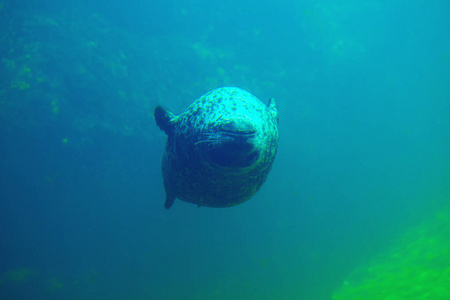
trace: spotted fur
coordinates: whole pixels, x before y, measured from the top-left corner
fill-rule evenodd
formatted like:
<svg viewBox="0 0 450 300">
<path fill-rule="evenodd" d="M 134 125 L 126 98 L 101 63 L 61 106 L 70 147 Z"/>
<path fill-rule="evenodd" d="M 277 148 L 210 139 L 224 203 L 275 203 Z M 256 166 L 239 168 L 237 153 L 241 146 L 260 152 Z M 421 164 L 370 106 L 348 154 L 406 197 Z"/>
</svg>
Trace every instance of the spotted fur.
<svg viewBox="0 0 450 300">
<path fill-rule="evenodd" d="M 165 207 L 170 208 L 176 198 L 201 206 L 218 207 L 227 207 L 237 205 L 251 198 L 260 188 L 266 179 L 273 163 L 277 151 L 278 139 L 278 115 L 275 101 L 271 99 L 268 106 L 264 105 L 261 101 L 251 94 L 241 89 L 233 87 L 224 87 L 206 93 L 189 106 L 187 110 L 177 117 L 160 106 L 155 109 L 155 117 L 157 124 L 168 136 L 162 162 L 162 171 L 166 195 Z M 248 155 L 248 165 L 245 156 L 237 151 L 238 163 L 234 164 L 233 159 L 226 165 L 220 165 L 211 159 L 211 153 L 224 144 L 227 140 L 229 131 L 232 137 L 245 140 L 244 146 L 252 149 Z M 231 150 L 230 154 L 233 158 L 235 154 Z"/>
</svg>

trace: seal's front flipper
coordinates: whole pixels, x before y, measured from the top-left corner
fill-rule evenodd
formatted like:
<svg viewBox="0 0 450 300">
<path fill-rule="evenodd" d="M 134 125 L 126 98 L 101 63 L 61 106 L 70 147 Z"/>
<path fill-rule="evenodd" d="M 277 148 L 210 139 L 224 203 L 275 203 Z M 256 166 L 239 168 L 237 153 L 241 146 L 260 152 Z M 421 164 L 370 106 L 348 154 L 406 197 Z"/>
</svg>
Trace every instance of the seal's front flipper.
<svg viewBox="0 0 450 300">
<path fill-rule="evenodd" d="M 173 204 L 176 197 L 168 193 L 166 193 L 166 198 L 164 206 L 166 209 L 170 209 Z"/>
<path fill-rule="evenodd" d="M 170 135 L 173 131 L 174 124 L 176 116 L 172 113 L 164 108 L 160 106 L 159 106 L 155 108 L 154 116 L 158 127 L 162 130 L 168 135 Z"/>
</svg>

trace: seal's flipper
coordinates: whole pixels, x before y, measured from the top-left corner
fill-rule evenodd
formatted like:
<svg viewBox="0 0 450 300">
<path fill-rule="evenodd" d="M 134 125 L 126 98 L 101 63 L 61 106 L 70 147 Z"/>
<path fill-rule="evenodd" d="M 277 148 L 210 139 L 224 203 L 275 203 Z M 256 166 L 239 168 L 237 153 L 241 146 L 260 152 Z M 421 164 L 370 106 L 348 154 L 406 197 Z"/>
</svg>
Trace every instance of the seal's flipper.
<svg viewBox="0 0 450 300">
<path fill-rule="evenodd" d="M 176 197 L 168 193 L 166 193 L 166 198 L 164 206 L 166 209 L 170 209 L 173 204 Z"/>
<path fill-rule="evenodd" d="M 169 135 L 173 132 L 174 122 L 176 116 L 172 113 L 164 108 L 160 106 L 159 106 L 155 108 L 154 116 L 158 127 L 162 130 L 168 135 Z"/>
</svg>

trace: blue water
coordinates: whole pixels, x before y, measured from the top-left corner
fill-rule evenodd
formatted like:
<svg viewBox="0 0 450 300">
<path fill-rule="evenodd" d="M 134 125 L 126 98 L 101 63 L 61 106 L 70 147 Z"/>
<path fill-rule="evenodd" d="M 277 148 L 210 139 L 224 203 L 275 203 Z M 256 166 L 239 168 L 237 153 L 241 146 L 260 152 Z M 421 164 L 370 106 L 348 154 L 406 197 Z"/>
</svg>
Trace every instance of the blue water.
<svg viewBox="0 0 450 300">
<path fill-rule="evenodd" d="M 2 1 L 0 7 L 0 299 L 329 299 L 351 271 L 388 247 L 400 234 L 448 204 L 450 186 L 450 5 L 444 1 L 431 2 L 373 1 L 135 1 Z M 159 103 L 179 114 L 200 95 L 219 86 L 236 86 L 246 89 L 265 102 L 273 96 L 278 102 L 280 139 L 277 158 L 267 181 L 254 198 L 236 207 L 224 209 L 202 208 L 177 200 L 169 211 L 163 208 L 165 196 L 161 174 L 161 159 L 166 137 L 157 129 L 152 112 Z"/>
</svg>

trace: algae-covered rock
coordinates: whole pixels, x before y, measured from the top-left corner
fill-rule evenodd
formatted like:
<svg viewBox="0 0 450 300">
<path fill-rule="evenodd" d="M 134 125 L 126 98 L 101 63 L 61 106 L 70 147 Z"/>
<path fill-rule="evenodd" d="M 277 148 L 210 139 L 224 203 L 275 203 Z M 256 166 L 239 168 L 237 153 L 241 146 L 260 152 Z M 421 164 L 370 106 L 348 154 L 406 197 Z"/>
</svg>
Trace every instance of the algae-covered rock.
<svg viewBox="0 0 450 300">
<path fill-rule="evenodd" d="M 408 300 L 424 299 L 443 300 L 450 299 L 450 209 L 448 209 L 406 233 L 392 248 L 369 263 L 357 269 L 333 296 L 333 300 L 379 300 L 383 299 Z"/>
</svg>

